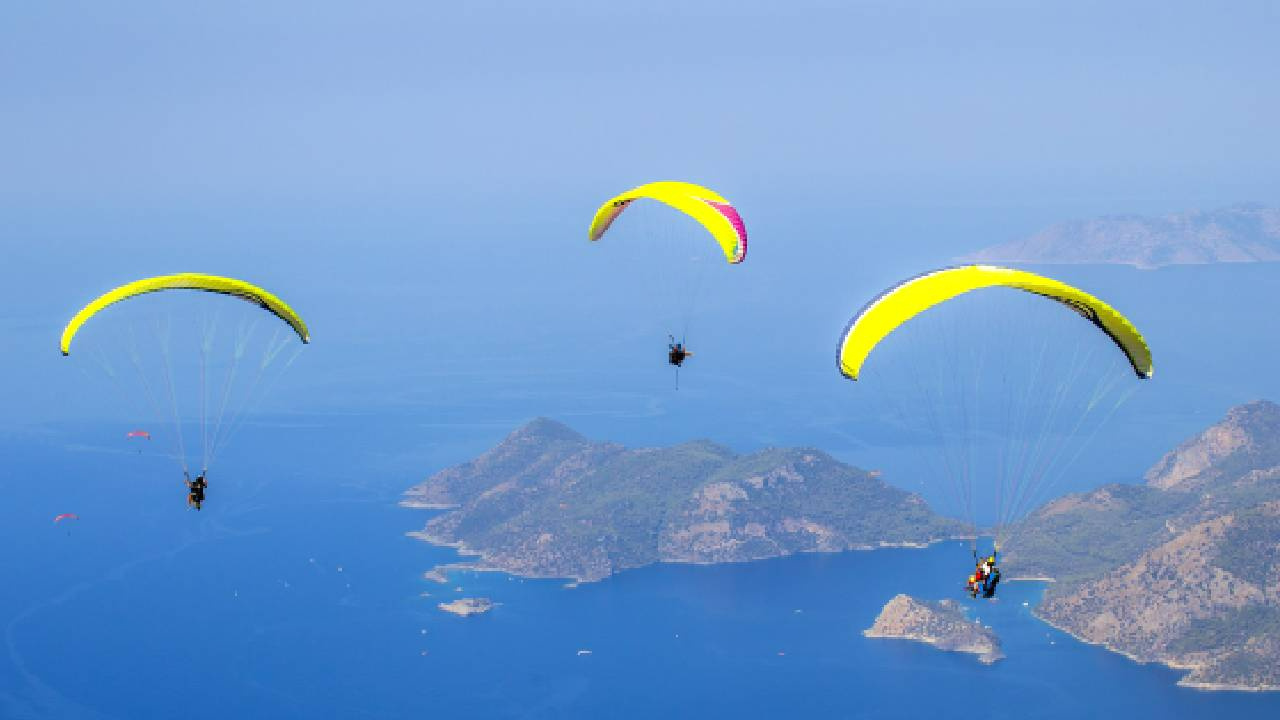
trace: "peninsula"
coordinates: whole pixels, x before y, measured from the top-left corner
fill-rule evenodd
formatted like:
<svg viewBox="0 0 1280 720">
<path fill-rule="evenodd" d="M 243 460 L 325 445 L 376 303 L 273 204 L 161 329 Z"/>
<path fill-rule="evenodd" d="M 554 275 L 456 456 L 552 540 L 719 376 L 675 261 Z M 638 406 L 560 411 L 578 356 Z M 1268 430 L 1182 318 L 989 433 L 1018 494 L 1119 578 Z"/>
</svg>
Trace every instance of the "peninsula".
<svg viewBox="0 0 1280 720">
<path fill-rule="evenodd" d="M 473 461 L 438 472 L 406 493 L 405 506 L 448 509 L 430 520 L 415 537 L 478 557 L 476 566 L 528 577 L 561 577 L 584 582 L 599 580 L 623 570 L 660 562 L 709 563 L 747 561 L 805 552 L 828 552 L 894 546 L 918 546 L 965 534 L 963 523 L 934 514 L 920 497 L 888 485 L 876 475 L 839 462 L 819 450 L 808 448 L 774 448 L 743 455 L 704 440 L 663 448 L 629 449 L 615 443 L 592 442 L 560 423 L 539 418 L 510 434 L 505 440 Z"/>
</svg>

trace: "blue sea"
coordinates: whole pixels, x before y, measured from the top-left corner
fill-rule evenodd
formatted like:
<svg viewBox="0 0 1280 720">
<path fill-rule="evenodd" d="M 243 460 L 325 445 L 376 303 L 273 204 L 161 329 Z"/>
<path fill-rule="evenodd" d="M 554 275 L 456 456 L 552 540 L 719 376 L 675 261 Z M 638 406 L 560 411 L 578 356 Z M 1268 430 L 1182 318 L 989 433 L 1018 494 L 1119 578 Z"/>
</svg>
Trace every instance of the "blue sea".
<svg viewBox="0 0 1280 720">
<path fill-rule="evenodd" d="M 927 548 L 809 555 L 721 566 L 660 565 L 626 572 L 604 581 L 570 588 L 562 580 L 526 580 L 499 573 L 454 573 L 446 585 L 426 580 L 421 573 L 458 556 L 405 535 L 424 524 L 432 512 L 398 507 L 399 493 L 433 470 L 469 458 L 506 432 L 486 424 L 451 428 L 358 416 L 316 415 L 251 429 L 211 480 L 206 510 L 189 512 L 171 460 L 121 447 L 114 425 L 56 426 L 8 433 L 2 442 L 3 593 L 0 600 L 5 646 L 0 661 L 0 716 L 7 718 L 630 718 L 685 717 L 921 718 L 973 712 L 989 718 L 1199 718 L 1280 716 L 1280 694 L 1211 693 L 1175 687 L 1178 672 L 1133 662 L 1049 628 L 1031 614 L 1044 589 L 1039 583 L 1006 583 L 998 602 L 970 602 L 971 614 L 1000 633 L 1008 658 L 992 666 L 919 644 L 861 637 L 885 602 L 899 592 L 926 598 L 956 597 L 968 563 L 968 546 L 949 543 Z M 477 595 L 500 603 L 491 613 L 463 619 L 437 610 L 438 602 Z M 76 512 L 80 520 L 51 523 L 60 512 Z"/>
</svg>

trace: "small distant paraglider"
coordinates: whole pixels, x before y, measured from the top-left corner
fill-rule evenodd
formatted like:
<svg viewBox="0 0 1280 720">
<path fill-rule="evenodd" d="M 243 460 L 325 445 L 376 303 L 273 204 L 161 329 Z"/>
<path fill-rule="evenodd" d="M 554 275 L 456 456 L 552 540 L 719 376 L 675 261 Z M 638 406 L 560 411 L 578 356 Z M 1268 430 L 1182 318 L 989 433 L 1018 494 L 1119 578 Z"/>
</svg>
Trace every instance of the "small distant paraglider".
<svg viewBox="0 0 1280 720">
<path fill-rule="evenodd" d="M 137 445 L 137 453 L 141 454 L 142 450 L 142 446 L 138 441 L 142 440 L 151 441 L 151 436 L 149 432 L 144 430 L 134 430 L 126 433 L 126 441 Z"/>
<path fill-rule="evenodd" d="M 57 515 L 53 518 L 53 522 L 56 526 L 67 520 L 77 520 L 79 519 L 78 515 L 71 513 L 63 513 Z M 68 529 L 68 536 L 70 533 Z"/>
</svg>

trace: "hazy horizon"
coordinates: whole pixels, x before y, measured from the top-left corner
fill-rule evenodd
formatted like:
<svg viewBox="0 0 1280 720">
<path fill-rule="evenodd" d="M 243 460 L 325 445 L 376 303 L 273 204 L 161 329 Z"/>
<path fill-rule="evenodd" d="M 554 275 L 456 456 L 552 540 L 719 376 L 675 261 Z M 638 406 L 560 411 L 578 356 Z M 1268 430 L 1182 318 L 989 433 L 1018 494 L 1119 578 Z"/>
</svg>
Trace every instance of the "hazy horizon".
<svg viewBox="0 0 1280 720">
<path fill-rule="evenodd" d="M 1254 202 L 1280 206 L 1278 4 L 1253 0 L 1222 7 L 1190 2 L 971 3 L 813 0 L 619 3 L 479 1 L 463 3 L 77 2 L 10 4 L 0 25 L 0 342 L 0 445 L 14 449 L 0 465 L 10 544 L 20 548 L 51 511 L 96 511 L 103 524 L 8 560 L 31 585 L 4 599 L 10 656 L 0 708 L 90 711 L 41 684 L 38 655 L 63 600 L 88 602 L 123 577 L 157 576 L 181 554 L 233 547 L 258 561 L 257 532 L 310 528 L 293 503 L 314 474 L 325 519 L 355 518 L 326 547 L 335 557 L 389 524 L 375 546 L 398 558 L 353 606 L 403 632 L 421 610 L 405 611 L 420 569 L 389 502 L 427 474 L 475 455 L 533 416 L 554 417 L 590 437 L 639 447 L 707 438 L 742 452 L 773 445 L 813 445 L 924 495 L 940 512 L 954 514 L 919 463 L 919 442 L 860 405 L 865 389 L 841 378 L 834 356 L 841 329 L 862 304 L 892 283 L 1067 220 L 1117 214 L 1161 215 Z M 75 311 L 102 292 L 133 279 L 181 271 L 243 277 L 285 298 L 309 323 L 313 341 L 247 420 L 253 438 L 227 449 L 223 506 L 186 516 L 174 466 L 130 459 L 108 441 L 140 421 L 81 353 L 60 357 L 58 334 Z M 1159 456 L 1239 403 L 1280 396 L 1274 263 L 1175 267 L 1067 266 L 1040 269 L 1110 301 L 1146 333 L 1158 368 L 1054 494 L 1139 479 Z M 696 354 L 675 380 L 664 360 L 668 333 L 684 333 L 656 308 L 654 280 L 674 264 L 618 226 L 599 244 L 586 240 L 593 211 L 616 192 L 653 180 L 687 180 L 715 188 L 743 214 L 751 241 L 745 264 L 709 266 L 687 340 Z M 319 626 L 354 595 L 305 562 L 296 537 L 292 555 L 250 572 L 275 613 L 285 575 L 312 573 Z M 220 592 L 224 622 L 238 622 L 228 558 L 215 559 L 224 576 L 192 580 Z M 1035 621 L 1007 606 L 1005 619 L 1031 643 L 1044 644 Z M 155 600 L 177 608 L 183 591 L 157 580 Z M 789 571 L 818 588 L 820 564 Z M 237 629 L 246 637 L 271 637 L 253 618 Z M 223 639 L 224 658 L 241 651 L 234 631 Z"/>
</svg>

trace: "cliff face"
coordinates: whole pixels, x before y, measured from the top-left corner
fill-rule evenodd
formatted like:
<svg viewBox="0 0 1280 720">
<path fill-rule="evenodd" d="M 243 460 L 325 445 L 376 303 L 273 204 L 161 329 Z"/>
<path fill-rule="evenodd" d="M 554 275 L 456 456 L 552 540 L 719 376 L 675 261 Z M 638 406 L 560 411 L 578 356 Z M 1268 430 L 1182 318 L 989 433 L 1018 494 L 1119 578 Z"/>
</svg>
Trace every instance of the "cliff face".
<svg viewBox="0 0 1280 720">
<path fill-rule="evenodd" d="M 1280 550 L 1280 503 L 1268 503 L 1254 510 L 1225 515 L 1193 525 L 1095 581 L 1082 583 L 1073 594 L 1057 593 L 1040 609 L 1044 617 L 1089 641 L 1100 643 L 1143 661 L 1154 661 L 1194 671 L 1181 682 L 1198 685 L 1280 690 L 1280 569 L 1275 562 Z M 1264 554 L 1243 564 L 1235 561 L 1241 542 Z"/>
<path fill-rule="evenodd" d="M 1085 639 L 1145 661 L 1155 661 L 1191 671 L 1181 683 L 1203 687 L 1280 689 L 1280 406 L 1260 401 L 1234 409 L 1220 422 L 1165 456 L 1147 474 L 1148 486 L 1111 486 L 1051 503 L 1027 519 L 1017 544 L 1007 553 L 1006 568 L 1013 572 L 1052 575 L 1061 581 L 1050 588 L 1039 611 L 1045 619 Z"/>
<path fill-rule="evenodd" d="M 871 627 L 863 631 L 864 636 L 874 638 L 906 639 L 926 643 L 943 650 L 976 654 L 981 662 L 991 664 L 1004 657 L 999 640 L 994 631 L 968 619 L 959 603 L 949 600 L 933 603 L 917 600 L 901 593 L 886 604 Z"/>
<path fill-rule="evenodd" d="M 476 460 L 438 473 L 406 493 L 407 505 L 450 506 L 452 510 L 432 519 L 420 535 L 433 542 L 456 545 L 481 556 L 483 564 L 527 576 L 600 579 L 620 570 L 657 562 L 717 562 L 751 560 L 808 551 L 834 551 L 890 544 L 925 543 L 964 532 L 960 523 L 934 515 L 920 499 L 812 449 L 770 449 L 742 456 L 708 442 L 694 442 L 667 448 L 628 449 L 612 444 L 590 442 L 558 423 L 537 419 Z"/>
<path fill-rule="evenodd" d="M 1109 217 L 1060 223 L 1027 238 L 983 249 L 963 259 L 970 262 L 1049 264 L 1124 264 L 1144 268 L 1153 268 L 1167 265 L 1280 261 L 1280 210 L 1253 205 L 1242 205 L 1208 212 L 1189 212 L 1157 218 L 1137 217 Z"/>
<path fill-rule="evenodd" d="M 1280 406 L 1270 402 L 1260 401 L 1231 409 L 1223 421 L 1184 443 L 1166 455 L 1145 474 L 1147 485 L 1164 490 L 1174 489 L 1189 490 L 1210 486 L 1224 480 L 1230 482 L 1251 471 L 1266 471 L 1280 465 Z"/>
</svg>

